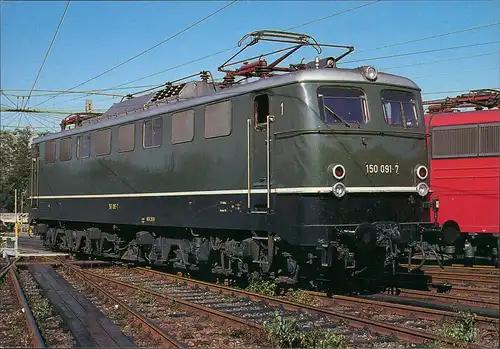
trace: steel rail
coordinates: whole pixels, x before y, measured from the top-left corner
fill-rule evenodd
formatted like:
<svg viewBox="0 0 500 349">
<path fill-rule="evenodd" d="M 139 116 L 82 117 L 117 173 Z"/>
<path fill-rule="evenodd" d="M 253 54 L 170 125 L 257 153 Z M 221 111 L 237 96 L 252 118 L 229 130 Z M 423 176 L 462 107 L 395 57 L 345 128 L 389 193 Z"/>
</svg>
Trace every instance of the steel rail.
<svg viewBox="0 0 500 349">
<path fill-rule="evenodd" d="M 442 275 L 430 274 L 432 281 L 442 281 L 454 283 L 467 284 L 473 284 L 487 286 L 499 286 L 499 281 L 497 276 L 497 280 L 492 280 L 484 279 L 476 277 L 468 277 L 464 278 L 455 276 L 456 275 L 448 276 Z M 498 288 L 495 289 L 498 293 Z"/>
<path fill-rule="evenodd" d="M 437 341 L 455 346 L 464 344 L 459 341 L 442 337 L 437 335 L 407 328 L 400 326 L 360 317 L 335 311 L 312 306 L 264 295 L 238 289 L 196 280 L 157 271 L 145 268 L 136 268 L 148 273 L 154 274 L 192 286 L 203 286 L 212 291 L 246 297 L 254 301 L 265 301 L 267 304 L 293 311 L 302 311 L 306 310 L 313 314 L 318 315 L 328 316 L 345 321 L 350 325 L 354 327 L 363 328 L 367 327 L 377 333 L 389 335 L 395 335 L 399 338 L 411 341 L 416 341 L 420 343 L 427 341 Z M 482 348 L 475 344 L 468 344 L 468 348 Z"/>
<path fill-rule="evenodd" d="M 82 271 L 70 264 L 64 263 L 70 270 L 86 284 L 109 300 L 123 309 L 129 314 L 132 315 L 136 322 L 148 331 L 150 331 L 152 335 L 160 340 L 165 347 L 174 348 L 187 348 L 187 346 L 176 339 L 174 337 L 167 334 L 153 322 L 134 310 L 111 294 L 111 293 L 104 289 L 86 276 L 87 273 Z"/>
<path fill-rule="evenodd" d="M 485 265 L 476 265 L 471 267 L 467 267 L 463 265 L 457 264 L 453 264 L 452 263 L 451 268 L 467 268 L 484 269 L 493 269 L 498 270 L 498 268 L 493 266 Z"/>
<path fill-rule="evenodd" d="M 498 279 L 499 278 L 499 274 L 489 273 L 483 273 L 485 272 L 479 273 L 463 272 L 447 271 L 427 270 L 423 270 L 426 275 L 434 276 L 445 276 L 449 277 L 468 278 L 490 278 L 490 279 L 494 278 Z"/>
<path fill-rule="evenodd" d="M 394 310 L 400 313 L 421 315 L 421 318 L 432 320 L 438 320 L 444 317 L 448 317 L 459 318 L 458 314 L 454 312 L 436 309 L 401 304 L 375 300 L 346 296 L 336 295 L 329 297 L 324 293 L 307 291 L 308 294 L 332 300 L 341 304 L 352 305 L 356 304 L 373 305 Z M 476 321 L 491 324 L 499 325 L 499 320 L 493 317 L 477 316 Z"/>
<path fill-rule="evenodd" d="M 112 262 L 102 261 L 70 261 L 69 264 L 85 267 L 97 267 L 112 266 L 113 264 Z M 63 263 L 65 262 L 49 261 L 28 261 L 24 262 L 17 262 L 16 264 L 17 266 L 22 267 L 32 265 L 38 265 L 43 264 L 53 266 L 57 266 L 65 264 Z M 7 264 L 3 265 L 4 268 L 9 267 L 8 262 Z M 1 263 L 0 266 L 2 265 Z M 2 271 L 3 273 L 3 268 Z"/>
<path fill-rule="evenodd" d="M 452 295 L 444 294 L 436 294 L 425 291 L 421 291 L 406 289 L 401 289 L 401 294 L 407 294 L 416 297 L 414 298 L 433 299 L 440 300 L 444 299 L 455 300 L 465 302 L 470 302 L 487 305 L 488 306 L 494 306 L 499 307 L 499 300 L 494 300 L 484 299 L 475 297 L 475 298 L 464 297 Z"/>
<path fill-rule="evenodd" d="M 4 276 L 7 275 L 7 274 L 10 269 L 14 264 L 14 263 L 10 261 L 5 265 L 4 265 L 0 273 L 0 280 L 3 279 Z"/>
<path fill-rule="evenodd" d="M 16 275 L 17 269 L 15 265 L 15 260 L 10 265 L 9 270 L 9 274 L 13 283 L 19 303 L 23 310 L 28 328 L 32 335 L 34 347 L 42 348 L 46 348 L 46 346 L 35 319 L 28 302 L 26 298 Z M 8 262 L 10 263 L 10 259 L 7 257 Z"/>
<path fill-rule="evenodd" d="M 476 271 L 481 273 L 486 272 L 490 272 L 499 273 L 500 271 L 499 269 L 492 266 L 473 266 L 469 267 L 457 265 L 444 265 L 444 271 L 463 271 L 476 272 Z M 435 271 L 433 270 L 442 271 L 441 267 L 437 265 L 426 265 L 421 269 L 424 271 Z M 409 266 L 412 267 L 418 266 L 415 264 L 399 264 L 405 268 Z"/>
<path fill-rule="evenodd" d="M 463 291 L 472 292 L 476 294 L 483 294 L 494 295 L 498 296 L 499 294 L 499 289 L 476 288 L 467 287 L 463 286 L 452 286 L 451 292 L 452 291 Z"/>
</svg>

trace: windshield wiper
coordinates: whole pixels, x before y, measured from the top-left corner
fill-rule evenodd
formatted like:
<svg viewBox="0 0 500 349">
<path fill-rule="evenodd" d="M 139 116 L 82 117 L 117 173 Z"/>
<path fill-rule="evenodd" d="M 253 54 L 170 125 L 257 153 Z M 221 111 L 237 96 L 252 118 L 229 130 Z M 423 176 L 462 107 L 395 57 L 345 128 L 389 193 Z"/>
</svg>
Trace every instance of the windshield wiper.
<svg viewBox="0 0 500 349">
<path fill-rule="evenodd" d="M 331 109 L 328 106 L 324 105 L 324 108 L 330 112 L 333 116 L 343 123 L 346 127 L 350 128 L 352 126 L 348 123 L 335 112 Z"/>
<path fill-rule="evenodd" d="M 405 129 L 409 128 L 408 127 L 405 114 L 404 109 L 403 102 L 400 103 L 400 107 L 401 117 L 404 130 Z"/>
</svg>

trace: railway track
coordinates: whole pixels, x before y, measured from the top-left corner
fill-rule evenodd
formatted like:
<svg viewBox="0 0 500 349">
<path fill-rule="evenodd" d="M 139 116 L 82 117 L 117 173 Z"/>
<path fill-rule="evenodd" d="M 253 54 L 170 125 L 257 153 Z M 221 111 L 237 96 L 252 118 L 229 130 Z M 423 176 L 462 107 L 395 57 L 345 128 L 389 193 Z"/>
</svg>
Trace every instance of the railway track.
<svg viewBox="0 0 500 349">
<path fill-rule="evenodd" d="M 453 286 L 452 290 L 474 292 L 474 294 L 486 295 L 493 296 L 498 296 L 499 292 L 499 290 L 498 289 L 488 288 L 466 287 L 468 286 Z"/>
<path fill-rule="evenodd" d="M 54 266 L 63 265 L 64 263 L 60 261 L 45 261 L 44 258 L 36 257 L 29 257 L 28 260 L 16 262 L 17 267 L 24 267 L 32 265 L 36 265 L 42 263 L 48 265 Z M 66 262 L 72 264 L 84 267 L 97 267 L 110 266 L 114 263 L 103 261 L 78 261 L 70 261 Z M 6 263 L 0 263 L 0 266 L 2 266 L 2 271 L 0 274 L 2 273 L 4 268 L 8 268 L 10 264 Z"/>
<path fill-rule="evenodd" d="M 113 304 L 115 304 L 115 308 L 120 308 L 133 323 L 143 328 L 143 330 L 151 334 L 163 347 L 172 348 L 187 348 L 187 346 L 179 341 L 174 337 L 166 333 L 157 325 L 152 321 L 148 319 L 128 305 L 123 301 L 93 280 L 82 270 L 78 269 L 71 263 L 64 263 L 64 265 L 70 269 L 83 283 L 95 292 L 106 299 Z"/>
<path fill-rule="evenodd" d="M 26 304 L 31 304 L 35 308 L 34 325 L 38 324 L 42 338 L 49 347 L 125 347 L 130 348 L 137 347 L 109 318 L 105 316 L 87 299 L 86 295 L 78 292 L 55 272 L 51 265 L 43 263 L 43 258 L 27 258 L 28 262 L 15 273 L 19 273 L 20 288 L 24 291 Z M 148 327 L 144 332 L 145 336 L 152 337 L 149 332 L 152 329 Z M 160 347 L 183 347 L 168 345 L 162 341 Z M 14 274 L 15 265 L 10 271 Z M 117 303 L 113 301 L 113 306 L 118 307 Z M 147 344 L 152 343 L 147 341 L 141 344 Z M 88 263 L 81 266 L 88 267 Z"/>
<path fill-rule="evenodd" d="M 400 297 L 401 296 L 409 297 L 428 300 L 447 301 L 455 301 L 458 303 L 472 303 L 477 305 L 481 307 L 486 307 L 499 308 L 499 303 L 498 299 L 490 299 L 479 297 L 469 297 L 454 295 L 434 293 L 426 291 L 422 291 L 407 289 L 401 289 Z"/>
<path fill-rule="evenodd" d="M 354 305 L 379 306 L 381 308 L 391 309 L 391 310 L 401 314 L 410 314 L 417 317 L 432 320 L 442 320 L 444 317 L 457 318 L 460 316 L 456 312 L 441 310 L 429 307 L 408 305 L 372 299 L 365 299 L 365 298 L 335 295 L 328 298 L 327 293 L 307 291 L 308 294 L 341 304 Z M 476 321 L 489 325 L 498 326 L 499 322 L 498 317 L 490 316 L 476 316 Z"/>
<path fill-rule="evenodd" d="M 10 345 L 17 346 L 22 343 L 23 338 L 19 338 L 27 335 L 26 339 L 30 338 L 33 347 L 41 348 L 45 348 L 46 346 L 30 307 L 17 276 L 15 261 L 10 261 L 7 256 L 7 266 L 2 272 L 7 278 L 7 280 L 3 279 L 4 283 L 0 294 L 0 299 L 1 305 L 0 316 L 2 319 L 0 323 L 0 328 L 6 325 L 8 326 L 7 336 L 17 333 L 17 338 L 2 338 L 2 345 L 9 345 L 9 341 L 13 341 Z M 13 327 L 20 325 L 16 318 L 19 311 L 23 312 L 27 330 L 22 330 L 18 333 L 19 329 Z M 11 299 L 14 293 L 17 299 L 17 304 Z"/>
<path fill-rule="evenodd" d="M 97 291 L 115 303 L 125 308 L 130 313 L 136 313 L 133 315 L 143 323 L 147 323 L 155 326 L 155 332 L 165 334 L 164 329 L 173 323 L 177 326 L 176 333 L 180 333 L 190 329 L 194 329 L 200 332 L 199 334 L 202 338 L 193 340 L 190 335 L 187 341 L 195 342 L 196 346 L 211 346 L 207 342 L 207 337 L 202 334 L 210 331 L 209 327 L 213 325 L 204 319 L 208 318 L 218 323 L 220 332 L 224 332 L 224 336 L 228 336 L 232 334 L 227 331 L 227 326 L 240 330 L 262 330 L 262 326 L 247 320 L 231 316 L 213 309 L 198 305 L 197 304 L 172 297 L 129 283 L 99 275 L 87 270 L 83 270 L 73 265 L 66 265 L 70 272 L 93 289 Z M 161 316 L 157 313 L 148 317 L 137 312 L 132 309 L 132 305 L 126 305 L 135 295 L 139 295 L 144 298 L 152 297 L 160 302 L 155 310 L 162 308 L 179 308 L 187 311 L 188 315 L 184 314 L 180 314 L 176 311 L 164 314 L 166 316 Z M 186 347 L 186 345 L 175 338 L 175 342 L 171 342 L 170 347 Z M 159 322 L 150 320 L 152 316 L 156 317 Z M 167 320 L 170 316 L 174 320 L 169 324 Z M 185 319 L 181 321 L 185 316 L 191 317 Z M 184 333 L 180 335 L 186 337 Z"/>
<path fill-rule="evenodd" d="M 271 314 L 277 307 L 292 313 L 284 313 L 283 316 L 293 316 L 301 313 L 304 323 L 313 322 L 326 325 L 333 319 L 347 323 L 354 328 L 362 329 L 366 327 L 376 333 L 386 335 L 394 335 L 401 339 L 422 343 L 428 341 L 446 343 L 452 345 L 456 345 L 460 342 L 431 333 L 406 327 L 402 325 L 394 324 L 353 315 L 333 310 L 296 303 L 279 298 L 262 295 L 237 289 L 190 279 L 143 268 L 136 268 L 143 277 L 132 277 L 130 272 L 125 276 L 115 271 L 112 277 L 104 276 L 110 274 L 110 270 L 99 272 L 93 272 L 83 271 L 95 279 L 107 280 L 109 282 L 119 282 L 126 287 L 140 289 L 144 292 L 161 297 L 173 297 L 179 301 L 194 302 L 198 304 L 228 312 L 239 317 L 252 318 L 254 323 L 263 323 L 262 317 L 263 313 Z M 428 313 L 434 320 L 437 316 L 442 317 L 444 313 Z M 228 301 L 227 296 L 237 296 L 237 304 L 232 305 L 236 300 Z M 168 280 L 168 284 L 164 284 L 161 280 Z M 471 343 L 470 347 L 481 347 Z M 411 316 L 402 320 L 410 321 Z M 118 279 L 125 278 L 127 283 Z M 316 315 L 316 319 L 309 318 Z"/>
<path fill-rule="evenodd" d="M 477 267 L 445 266 L 442 268 L 436 265 L 425 265 L 421 270 L 426 273 L 451 273 L 456 275 L 465 274 L 492 276 L 496 275 L 497 277 L 500 273 L 500 269 L 492 267 L 487 267 L 483 266 L 481 267 L 475 266 Z M 408 267 L 408 264 L 401 264 L 401 266 L 405 268 Z M 411 269 L 415 267 L 415 265 L 410 265 Z"/>
<path fill-rule="evenodd" d="M 493 279 L 498 279 L 499 275 L 498 273 L 491 273 L 467 272 L 459 271 L 461 272 L 443 270 L 445 271 L 437 270 L 426 270 L 423 272 L 427 275 L 434 276 L 446 276 L 450 277 L 469 278 L 480 278 Z"/>
<path fill-rule="evenodd" d="M 486 287 L 498 290 L 500 279 L 499 269 L 491 267 L 458 267 L 460 266 L 445 267 L 442 269 L 438 266 L 426 266 L 421 269 L 425 275 L 431 276 L 433 282 L 451 283 L 457 285 L 477 285 Z M 402 264 L 402 267 L 408 267 L 408 264 Z"/>
<path fill-rule="evenodd" d="M 0 280 L 4 277 L 6 276 L 10 269 L 17 261 L 17 259 L 11 260 L 12 259 L 8 259 L 6 263 L 2 263 L 2 268 L 0 272 Z"/>
<path fill-rule="evenodd" d="M 434 268 L 425 268 L 423 271 L 427 273 L 448 273 L 456 275 L 479 276 L 488 277 L 499 276 L 499 269 L 491 269 L 483 268 L 479 269 L 475 268 L 460 268 L 452 269 L 444 268 L 446 269 Z"/>
<path fill-rule="evenodd" d="M 443 283 L 451 283 L 454 285 L 460 285 L 481 286 L 485 286 L 489 288 L 498 292 L 498 287 L 499 283 L 498 276 L 489 276 L 488 278 L 484 278 L 475 276 L 465 276 L 453 274 L 430 273 L 429 275 L 432 277 L 432 281 L 435 282 L 435 281 Z"/>
<path fill-rule="evenodd" d="M 454 312 L 450 311 L 441 310 L 430 307 L 408 305 L 384 301 L 380 301 L 375 299 L 368 299 L 361 297 L 356 297 L 336 295 L 328 297 L 326 293 L 321 292 L 307 291 L 308 294 L 325 299 L 331 300 L 340 304 L 355 305 L 376 305 L 385 308 L 391 309 L 405 314 L 410 313 L 416 316 L 419 316 L 426 319 L 435 320 L 439 320 L 445 317 L 457 318 L 458 314 Z M 478 316 L 475 321 L 483 322 L 487 324 L 498 325 L 499 323 L 498 317 L 492 316 Z"/>
</svg>

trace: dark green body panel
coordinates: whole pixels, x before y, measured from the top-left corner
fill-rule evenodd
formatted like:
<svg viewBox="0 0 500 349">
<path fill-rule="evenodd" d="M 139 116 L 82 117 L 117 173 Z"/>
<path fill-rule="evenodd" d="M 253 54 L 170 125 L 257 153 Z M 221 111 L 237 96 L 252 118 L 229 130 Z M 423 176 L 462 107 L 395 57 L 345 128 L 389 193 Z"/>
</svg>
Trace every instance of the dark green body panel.
<svg viewBox="0 0 500 349">
<path fill-rule="evenodd" d="M 371 120 L 368 124 L 348 128 L 343 125 L 328 126 L 321 120 L 316 89 L 326 82 L 304 82 L 268 88 L 232 97 L 232 128 L 230 136 L 211 139 L 204 139 L 204 105 L 195 106 L 195 134 L 193 142 L 171 145 L 171 112 L 163 115 L 163 138 L 161 147 L 148 149 L 142 147 L 142 119 L 136 118 L 135 151 L 117 154 L 118 125 L 112 127 L 111 154 L 104 156 L 95 156 L 93 145 L 90 158 L 76 159 L 76 136 L 72 136 L 73 152 L 71 161 L 59 162 L 59 142 L 57 142 L 56 163 L 45 164 L 43 142 L 40 147 L 39 205 L 32 213 L 32 217 L 42 221 L 64 221 L 156 226 L 161 227 L 191 227 L 213 229 L 274 231 L 292 243 L 312 245 L 334 227 L 343 224 L 356 225 L 364 222 L 395 220 L 399 223 L 428 222 L 429 210 L 422 208 L 422 199 L 415 193 L 377 193 L 377 187 L 410 187 L 418 184 L 414 171 L 417 165 L 428 165 L 421 102 L 419 91 L 414 89 L 421 126 L 408 132 L 401 128 L 393 135 L 394 128 L 385 124 L 380 97 L 380 90 L 389 86 L 375 83 L 351 83 L 330 81 L 331 85 L 361 87 L 367 94 Z M 272 215 L 249 214 L 247 204 L 247 119 L 253 116 L 253 96 L 266 92 L 270 97 L 270 113 L 276 117 L 271 130 L 271 188 L 293 188 L 289 193 L 271 194 Z M 253 188 L 266 189 L 266 145 L 265 131 L 256 131 L 251 127 L 251 162 Z M 348 187 L 371 187 L 376 193 L 349 194 L 340 200 L 330 193 L 317 194 L 305 193 L 301 189 L 311 187 L 330 188 L 335 182 L 331 169 L 333 164 L 343 164 L 347 172 L 343 182 Z M 399 164 L 399 174 L 365 174 L 367 164 L 390 165 Z M 252 194 L 252 209 L 266 204 L 265 193 Z M 212 194 L 185 194 L 193 191 L 212 191 Z M 155 217 L 155 224 L 144 222 L 144 217 Z M 108 204 L 118 204 L 119 210 L 109 210 Z M 102 195 L 98 197 L 79 198 L 74 195 Z M 240 190 L 233 194 L 214 191 Z M 121 197 L 101 197 L 114 194 L 125 195 Z M 185 192 L 179 197 L 171 192 Z"/>
<path fill-rule="evenodd" d="M 417 183 L 413 172 L 417 164 L 428 165 L 423 124 L 417 131 L 421 133 L 421 138 L 402 135 L 371 134 L 370 131 L 381 132 L 394 130 L 384 122 L 379 95 L 380 87 L 375 84 L 363 86 L 369 97 L 368 101 L 372 120 L 368 124 L 349 128 L 342 125 L 328 126 L 323 123 L 318 113 L 317 99 L 309 97 L 310 103 L 306 104 L 307 95 L 314 97 L 316 84 L 308 84 L 306 89 L 297 84 L 259 92 L 271 94 L 271 113 L 277 117 L 271 129 L 276 136 L 271 146 L 273 187 L 310 187 L 331 186 L 335 181 L 328 166 L 338 163 L 345 165 L 347 175 L 344 180 L 345 186 L 411 186 Z M 96 157 L 94 153 L 87 159 L 76 159 L 76 137 L 73 137 L 73 150 L 72 161 L 43 164 L 44 148 L 40 148 L 42 162 L 40 195 L 105 194 L 210 190 L 246 189 L 247 163 L 247 119 L 252 111 L 252 95 L 243 95 L 232 99 L 233 105 L 232 132 L 230 136 L 212 139 L 204 139 L 203 107 L 195 108 L 195 137 L 194 142 L 170 145 L 171 124 L 170 113 L 163 117 L 163 143 L 161 147 L 146 149 L 142 148 L 141 120 L 136 121 L 135 150 L 131 152 L 117 153 L 117 126 L 112 129 L 112 150 L 110 155 Z M 256 154 L 253 154 L 252 165 L 265 170 L 265 140 L 261 137 L 264 132 L 252 132 L 256 135 L 255 142 Z M 399 174 L 365 175 L 366 163 L 371 164 L 400 164 Z M 322 135 L 321 130 L 335 131 Z M 283 115 L 279 112 L 283 102 Z"/>
</svg>

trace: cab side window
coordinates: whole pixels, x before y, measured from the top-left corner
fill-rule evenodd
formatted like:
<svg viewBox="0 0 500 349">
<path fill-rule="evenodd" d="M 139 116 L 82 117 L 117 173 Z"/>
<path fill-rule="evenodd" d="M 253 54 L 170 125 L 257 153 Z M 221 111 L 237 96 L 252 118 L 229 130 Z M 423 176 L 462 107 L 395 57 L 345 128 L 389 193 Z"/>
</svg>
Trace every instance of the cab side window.
<svg viewBox="0 0 500 349">
<path fill-rule="evenodd" d="M 270 102 L 268 94 L 262 94 L 258 95 L 254 98 L 254 118 L 255 128 L 258 130 L 266 130 L 267 117 L 270 113 Z"/>
</svg>

